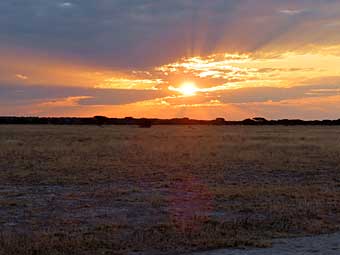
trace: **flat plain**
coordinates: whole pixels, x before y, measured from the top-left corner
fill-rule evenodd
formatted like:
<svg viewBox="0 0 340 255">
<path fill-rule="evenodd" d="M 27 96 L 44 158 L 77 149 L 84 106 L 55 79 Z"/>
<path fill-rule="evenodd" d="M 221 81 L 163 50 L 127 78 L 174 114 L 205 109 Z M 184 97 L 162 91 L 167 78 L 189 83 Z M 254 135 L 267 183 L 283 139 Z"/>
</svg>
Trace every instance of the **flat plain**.
<svg viewBox="0 0 340 255">
<path fill-rule="evenodd" d="M 340 127 L 310 126 L 287 127 L 283 126 L 155 126 L 146 130 L 132 126 L 23 126 L 2 125 L 0 129 L 0 254 L 52 254 L 178 254 L 222 248 L 269 247 L 275 238 L 299 237 L 340 231 Z"/>
</svg>

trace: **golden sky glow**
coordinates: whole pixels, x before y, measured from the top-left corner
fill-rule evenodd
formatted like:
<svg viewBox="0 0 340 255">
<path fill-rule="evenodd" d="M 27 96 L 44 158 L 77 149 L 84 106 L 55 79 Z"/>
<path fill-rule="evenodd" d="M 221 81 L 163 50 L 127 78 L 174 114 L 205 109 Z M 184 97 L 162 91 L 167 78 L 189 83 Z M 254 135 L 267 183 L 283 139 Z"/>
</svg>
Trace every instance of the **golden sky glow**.
<svg viewBox="0 0 340 255">
<path fill-rule="evenodd" d="M 55 115 L 74 114 L 85 116 L 90 115 L 99 109 L 106 114 L 116 116 L 118 111 L 113 109 L 122 109 L 121 116 L 126 115 L 141 116 L 138 112 L 142 111 L 150 116 L 167 117 L 168 112 L 174 117 L 189 116 L 198 118 L 201 114 L 202 118 L 228 115 L 235 119 L 251 114 L 258 115 L 260 107 L 285 108 L 291 100 L 301 102 L 295 107 L 304 107 L 312 95 L 315 106 L 320 96 L 320 101 L 324 102 L 326 97 L 339 94 L 340 88 L 333 87 L 338 84 L 340 73 L 340 56 L 331 54 L 311 53 L 306 54 L 289 52 L 282 54 L 246 54 L 228 53 L 179 59 L 178 61 L 146 70 L 140 70 L 113 72 L 106 69 L 97 69 L 93 67 L 77 65 L 70 65 L 41 58 L 26 58 L 18 64 L 18 59 L 7 57 L 7 67 L 12 73 L 2 77 L 6 82 L 45 86 L 50 85 L 77 86 L 102 90 L 120 89 L 127 90 L 158 91 L 162 92 L 159 97 L 149 100 L 126 104 L 110 106 L 106 100 L 103 104 L 99 101 L 93 105 L 85 106 L 78 102 L 93 97 L 89 95 L 83 95 L 58 98 L 33 104 L 25 110 L 32 108 L 28 113 L 35 115 L 49 115 L 52 111 Z M 248 94 L 245 102 L 231 102 L 220 100 L 224 93 L 230 92 L 243 95 L 248 89 L 265 87 L 276 88 L 295 88 L 321 84 L 333 86 L 331 87 L 320 87 L 308 89 L 300 99 L 290 98 L 289 91 L 286 100 L 270 105 L 272 95 L 271 91 L 266 92 L 258 103 L 249 103 L 253 95 Z M 289 106 L 289 114 L 294 113 Z M 243 109 L 248 103 L 248 110 Z M 265 111 L 267 117 L 271 112 Z M 284 117 L 290 117 L 287 113 Z M 47 108 L 52 110 L 46 112 Z M 324 111 L 325 116 L 329 114 Z M 308 103 L 309 108 L 313 107 Z M 337 99 L 332 98 L 332 102 Z M 259 109 L 254 111 L 249 109 Z"/>
</svg>

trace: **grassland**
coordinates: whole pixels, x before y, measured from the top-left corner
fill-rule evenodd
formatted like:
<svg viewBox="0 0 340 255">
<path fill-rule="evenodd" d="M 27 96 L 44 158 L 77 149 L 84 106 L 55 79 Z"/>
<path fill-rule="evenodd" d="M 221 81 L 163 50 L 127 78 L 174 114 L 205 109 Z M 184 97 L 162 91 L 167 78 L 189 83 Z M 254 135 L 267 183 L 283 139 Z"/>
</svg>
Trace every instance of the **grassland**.
<svg viewBox="0 0 340 255">
<path fill-rule="evenodd" d="M 340 127 L 297 127 L 265 126 L 257 127 L 235 126 L 157 126 L 150 129 L 142 129 L 131 126 L 104 126 L 0 126 L 0 254 L 163 254 L 179 254 L 184 252 L 217 248 L 254 246 L 267 247 L 273 238 L 309 235 L 334 232 L 340 230 Z"/>
</svg>

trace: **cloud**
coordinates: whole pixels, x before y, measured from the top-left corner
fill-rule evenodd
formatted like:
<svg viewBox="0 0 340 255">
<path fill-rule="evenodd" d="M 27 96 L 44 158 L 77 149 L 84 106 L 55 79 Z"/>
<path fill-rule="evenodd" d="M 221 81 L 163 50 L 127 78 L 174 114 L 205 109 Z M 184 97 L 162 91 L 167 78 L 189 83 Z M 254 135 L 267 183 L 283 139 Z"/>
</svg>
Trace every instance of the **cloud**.
<svg viewBox="0 0 340 255">
<path fill-rule="evenodd" d="M 63 8 L 70 8 L 74 7 L 74 4 L 70 2 L 63 2 L 57 5 L 60 7 Z"/>
<path fill-rule="evenodd" d="M 79 105 L 121 105 L 128 104 L 150 100 L 164 97 L 169 94 L 167 92 L 152 90 L 109 90 L 106 89 L 102 90 L 96 90 L 91 97 L 89 97 L 79 100 Z"/>
<path fill-rule="evenodd" d="M 263 116 L 269 118 L 299 118 L 308 119 L 337 118 L 340 106 L 340 82 L 339 85 L 333 84 L 325 84 L 293 87 L 289 88 L 247 88 L 216 92 L 201 93 L 193 97 L 186 98 L 176 95 L 172 95 L 165 91 L 130 91 L 103 89 L 89 89 L 69 87 L 58 87 L 24 86 L 14 85 L 0 86 L 0 115 L 28 115 L 51 116 L 92 116 L 100 114 L 115 117 L 133 116 L 138 117 L 159 117 L 163 118 L 180 117 L 189 117 L 203 119 L 212 119 L 218 117 L 224 117 L 228 119 L 240 119 L 255 116 Z"/>
<path fill-rule="evenodd" d="M 238 105 L 243 104 L 258 103 L 275 102 L 280 103 L 289 100 L 303 100 L 309 98 L 320 98 L 340 95 L 340 83 L 336 84 L 311 85 L 301 86 L 296 86 L 288 88 L 268 87 L 243 88 L 235 89 L 230 89 L 218 91 L 204 92 L 200 92 L 195 96 L 192 97 L 174 96 L 161 99 L 171 106 L 177 106 L 210 105 L 233 104 Z"/>
<path fill-rule="evenodd" d="M 29 77 L 22 74 L 18 74 L 14 75 L 17 76 L 15 77 L 21 80 L 27 80 L 28 78 Z"/>
<path fill-rule="evenodd" d="M 263 116 L 269 119 L 299 119 L 310 120 L 335 119 L 339 119 L 340 103 L 340 96 L 326 96 L 324 97 L 314 97 L 302 99 L 296 99 L 286 100 L 282 102 L 262 102 L 243 104 L 239 104 L 235 106 L 241 111 L 239 112 L 252 112 L 252 115 L 247 116 Z"/>
<path fill-rule="evenodd" d="M 191 58 L 183 58 L 175 62 L 156 68 L 157 71 L 164 75 L 162 78 L 167 81 L 173 87 L 178 87 L 186 79 L 195 81 L 200 88 L 205 91 L 222 90 L 226 90 L 237 87 L 285 87 L 292 86 L 305 82 L 306 78 L 311 78 L 331 76 L 338 76 L 338 71 L 337 67 L 340 63 L 340 56 L 322 55 L 321 53 L 307 54 L 297 52 L 270 54 L 266 52 L 256 52 L 258 53 L 236 54 L 215 54 L 207 56 L 198 56 Z M 154 75 L 160 75 L 159 73 Z"/>
<path fill-rule="evenodd" d="M 300 14 L 304 12 L 304 10 L 294 10 L 286 9 L 284 10 L 279 10 L 279 13 L 287 15 L 296 15 Z"/>
<path fill-rule="evenodd" d="M 14 85 L 0 86 L 0 100 L 2 105 L 13 106 L 26 105 L 73 106 L 71 105 L 90 106 L 101 106 L 125 105 L 134 103 L 150 101 L 150 104 L 154 106 L 165 103 L 172 106 L 191 105 L 201 105 L 206 104 L 210 105 L 223 104 L 240 104 L 266 102 L 279 102 L 287 100 L 340 95 L 340 85 L 329 85 L 316 85 L 300 86 L 288 88 L 281 88 L 269 87 L 232 89 L 220 91 L 203 92 L 193 97 L 183 97 L 171 91 L 159 90 L 134 90 L 112 89 L 99 89 L 51 86 L 47 87 L 37 86 L 24 86 Z"/>
<path fill-rule="evenodd" d="M 314 97 L 325 97 L 339 95 L 340 93 L 340 84 L 338 85 L 319 85 L 299 86 L 287 88 L 264 87 L 252 88 L 245 88 L 225 91 L 218 97 L 221 102 L 226 103 L 235 103 L 237 104 L 261 102 L 281 102 L 287 100 L 298 99 L 302 99 Z"/>
<path fill-rule="evenodd" d="M 306 1 L 302 0 L 297 1 L 265 0 L 260 2 L 242 0 L 184 1 L 180 0 L 164 1 L 136 0 L 95 1 L 89 0 L 78 0 L 59 2 L 57 10 L 55 0 L 33 0 L 27 1 L 14 0 L 0 2 L 0 38 L 1 44 L 16 45 L 32 50 L 38 50 L 50 55 L 72 59 L 77 59 L 89 63 L 100 63 L 106 66 L 124 68 L 147 67 L 162 65 L 184 56 L 217 52 L 252 51 L 267 45 L 274 39 L 311 21 L 316 22 L 328 19 L 339 19 L 339 2 L 328 0 L 322 2 L 315 0 Z M 277 10 L 286 15 L 299 16 L 289 20 L 277 14 Z M 306 32 L 310 33 L 308 40 L 313 41 L 312 36 L 316 31 L 311 26 Z M 64 10 L 77 6 L 72 9 L 72 16 Z M 337 35 L 329 35 L 332 39 Z M 296 37 L 289 40 L 296 41 Z M 284 46 L 284 42 L 277 45 Z M 314 10 L 308 12 L 302 10 Z"/>
<path fill-rule="evenodd" d="M 159 98 L 166 96 L 167 92 L 156 90 L 134 90 L 112 89 L 79 88 L 73 87 L 49 86 L 31 86 L 9 85 L 0 85 L 0 98 L 1 104 L 14 106 L 19 105 L 29 105 L 64 101 L 71 102 L 67 99 L 72 99 L 72 102 L 76 102 L 81 105 L 121 105 Z"/>
</svg>

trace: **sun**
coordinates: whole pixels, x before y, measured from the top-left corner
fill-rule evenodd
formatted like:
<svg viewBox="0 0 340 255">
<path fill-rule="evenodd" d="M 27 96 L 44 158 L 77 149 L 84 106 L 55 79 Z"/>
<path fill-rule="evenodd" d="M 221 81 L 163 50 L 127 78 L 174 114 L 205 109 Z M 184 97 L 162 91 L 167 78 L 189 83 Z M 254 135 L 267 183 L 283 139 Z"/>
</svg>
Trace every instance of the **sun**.
<svg viewBox="0 0 340 255">
<path fill-rule="evenodd" d="M 185 82 L 187 83 L 183 83 L 178 89 L 178 91 L 184 95 L 185 96 L 192 96 L 196 95 L 196 94 L 198 91 L 198 89 L 195 83 L 191 82 Z"/>
<path fill-rule="evenodd" d="M 182 85 L 178 87 L 169 86 L 168 88 L 170 91 L 174 91 L 181 94 L 186 97 L 193 96 L 195 96 L 197 93 L 203 91 L 199 88 L 198 88 L 194 82 L 189 81 L 187 82 L 182 83 Z"/>
</svg>

